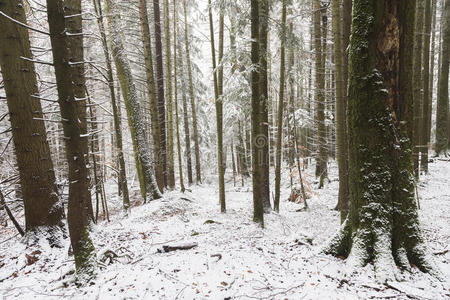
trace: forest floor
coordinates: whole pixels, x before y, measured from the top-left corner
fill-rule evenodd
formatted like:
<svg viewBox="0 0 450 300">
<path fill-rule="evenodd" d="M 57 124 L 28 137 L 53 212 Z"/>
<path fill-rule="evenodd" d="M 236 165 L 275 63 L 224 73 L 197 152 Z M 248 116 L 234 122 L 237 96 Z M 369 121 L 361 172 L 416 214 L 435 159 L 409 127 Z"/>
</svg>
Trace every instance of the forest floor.
<svg viewBox="0 0 450 300">
<path fill-rule="evenodd" d="M 299 211 L 304 205 L 287 202 L 289 194 L 289 179 L 285 173 L 280 214 L 273 212 L 265 215 L 265 230 L 252 222 L 252 197 L 249 179 L 245 187 L 233 187 L 233 181 L 227 182 L 227 214 L 219 213 L 218 192 L 214 177 L 209 178 L 201 185 L 191 187 L 193 192 L 170 192 L 161 200 L 134 207 L 129 217 L 125 218 L 119 214 L 111 214 L 111 222 L 102 221 L 94 227 L 92 234 L 99 260 L 112 251 L 120 257 L 105 261 L 99 269 L 97 279 L 90 285 L 78 289 L 74 283 L 73 256 L 69 256 L 68 241 L 63 249 L 52 249 L 44 244 L 28 249 L 20 240 L 11 225 L 0 231 L 0 298 L 43 299 L 61 298 L 82 299 L 332 299 L 450 299 L 450 255 L 450 162 L 436 161 L 430 165 L 430 175 L 422 177 L 419 184 L 420 206 L 420 219 L 429 250 L 448 282 L 441 282 L 414 269 L 397 275 L 399 280 L 384 284 L 377 283 L 372 264 L 352 274 L 341 259 L 320 254 L 320 249 L 339 228 L 339 213 L 333 210 L 337 200 L 338 184 L 335 165 L 331 164 L 330 181 L 322 191 L 313 188 L 308 211 Z M 168 252 L 161 251 L 163 245 L 179 245 L 197 243 L 193 249 Z M 110 187 L 111 208 L 120 206 L 120 199 L 113 194 L 115 187 Z M 306 177 L 312 179 L 313 169 L 306 171 Z M 318 186 L 312 181 L 311 187 Z"/>
</svg>

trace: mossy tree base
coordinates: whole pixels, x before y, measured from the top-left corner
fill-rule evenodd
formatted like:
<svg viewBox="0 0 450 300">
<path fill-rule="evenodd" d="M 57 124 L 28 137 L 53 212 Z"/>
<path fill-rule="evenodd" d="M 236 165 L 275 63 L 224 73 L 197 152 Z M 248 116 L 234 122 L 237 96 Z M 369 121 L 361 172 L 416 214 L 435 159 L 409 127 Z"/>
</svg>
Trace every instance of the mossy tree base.
<svg viewBox="0 0 450 300">
<path fill-rule="evenodd" d="M 412 157 L 412 59 L 412 52 L 415 10 L 415 2 L 407 0 L 354 0 L 353 21 L 349 55 L 349 87 L 348 118 L 349 146 L 349 182 L 350 202 L 349 213 L 340 230 L 323 252 L 346 258 L 350 267 L 359 267 L 373 261 L 378 281 L 386 281 L 395 277 L 396 266 L 406 270 L 410 265 L 415 265 L 422 271 L 441 277 L 426 249 L 419 224 L 417 204 L 414 195 L 415 184 Z"/>
</svg>

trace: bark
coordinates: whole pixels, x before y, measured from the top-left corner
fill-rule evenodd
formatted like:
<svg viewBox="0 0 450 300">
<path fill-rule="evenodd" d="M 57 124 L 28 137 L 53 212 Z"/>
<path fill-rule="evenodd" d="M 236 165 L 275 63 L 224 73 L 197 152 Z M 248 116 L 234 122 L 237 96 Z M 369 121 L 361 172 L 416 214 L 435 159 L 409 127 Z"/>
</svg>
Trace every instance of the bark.
<svg viewBox="0 0 450 300">
<path fill-rule="evenodd" d="M 25 230 L 31 241 L 45 235 L 52 246 L 58 246 L 64 232 L 63 220 L 64 216 L 64 210 L 57 189 L 54 168 L 50 153 L 38 90 L 34 63 L 20 58 L 21 57 L 32 58 L 28 30 L 5 18 L 0 16 L 0 65 L 6 96 L 15 154 L 18 168 L 25 213 Z M 0 0 L 0 10 L 7 15 L 21 23 L 26 24 L 26 18 L 22 0 L 18 1 L 8 0 Z"/>
<path fill-rule="evenodd" d="M 177 70 L 177 65 L 176 67 L 177 59 L 177 11 L 176 0 L 173 0 L 173 47 L 174 74 L 174 97 L 175 107 L 176 137 L 177 143 L 178 163 L 179 169 L 180 187 L 182 192 L 184 193 L 185 189 L 183 177 L 182 159 L 181 148 L 180 132 L 179 127 L 179 120 L 178 97 L 178 93 Z M 191 180 L 192 182 L 192 177 Z"/>
<path fill-rule="evenodd" d="M 108 21 L 111 38 L 111 44 L 112 52 L 116 66 L 118 76 L 122 91 L 127 113 L 129 126 L 132 139 L 135 156 L 136 166 L 138 170 L 139 178 L 141 185 L 141 194 L 145 201 L 149 201 L 161 198 L 162 196 L 155 179 L 153 165 L 150 148 L 146 137 L 145 126 L 145 122 L 142 114 L 134 80 L 128 59 L 126 56 L 119 29 L 118 16 L 110 13 L 116 13 L 114 5 L 111 0 L 106 0 L 106 9 L 108 17 Z"/>
<path fill-rule="evenodd" d="M 64 8 L 66 28 L 70 35 L 67 36 L 67 41 L 69 57 L 69 61 L 71 66 L 72 77 L 74 80 L 74 90 L 78 108 L 77 107 L 80 124 L 81 134 L 86 135 L 88 130 L 86 106 L 87 97 L 86 92 L 85 67 L 84 62 L 84 46 L 82 30 L 81 0 L 64 0 Z M 84 138 L 82 141 L 87 164 L 89 162 L 88 138 Z M 88 214 L 92 221 L 94 218 L 92 201 L 88 201 L 86 204 L 88 209 Z M 89 189 L 88 192 L 87 199 L 91 199 L 91 193 Z"/>
<path fill-rule="evenodd" d="M 88 281 L 94 277 L 96 272 L 95 251 L 94 246 L 89 235 L 89 227 L 87 203 L 90 201 L 88 174 L 85 155 L 85 144 L 83 140 L 87 138 L 82 135 L 78 113 L 78 105 L 76 100 L 75 87 L 76 80 L 71 70 L 68 47 L 68 42 L 64 13 L 64 6 L 62 1 L 54 0 L 47 0 L 47 10 L 50 35 L 53 57 L 53 63 L 55 71 L 58 95 L 58 101 L 61 113 L 66 149 L 66 157 L 68 164 L 69 172 L 68 176 L 69 184 L 68 215 L 68 221 L 70 237 L 75 260 L 76 269 L 81 281 Z"/>
<path fill-rule="evenodd" d="M 424 22 L 425 0 L 417 0 L 415 29 L 414 52 L 414 59 L 413 82 L 414 86 L 413 90 L 414 104 L 414 119 L 413 142 L 414 147 L 413 151 L 414 171 L 417 178 L 419 175 L 419 159 L 421 147 L 420 143 L 421 141 L 421 126 L 422 106 L 422 58 L 423 40 Z"/>
<path fill-rule="evenodd" d="M 147 8 L 147 0 L 139 0 L 139 9 L 141 28 L 142 39 L 144 47 L 145 68 L 146 74 L 146 86 L 149 99 L 150 113 L 151 120 L 153 145 L 155 165 L 155 174 L 159 190 L 163 191 L 165 186 L 163 157 L 161 155 L 161 137 L 158 104 L 154 74 L 151 41 Z"/>
<path fill-rule="evenodd" d="M 189 87 L 189 91 L 191 107 L 192 119 L 193 132 L 194 146 L 195 162 L 196 176 L 196 182 L 197 184 L 201 183 L 201 169 L 200 154 L 199 143 L 198 128 L 197 119 L 196 104 L 193 83 L 192 73 L 192 69 L 190 55 L 190 50 L 188 34 L 187 10 L 186 7 L 186 0 L 184 0 L 183 4 L 184 10 L 185 36 L 186 58 L 187 69 L 188 73 Z"/>
<path fill-rule="evenodd" d="M 346 105 L 344 73 L 344 59 L 342 43 L 341 24 L 341 19 L 342 19 L 340 6 L 341 0 L 332 0 L 333 27 L 334 49 L 335 72 L 336 102 L 336 137 L 339 180 L 339 191 L 338 202 L 336 208 L 341 211 L 341 220 L 342 222 L 348 212 L 348 153 L 347 132 L 346 128 L 347 124 L 346 115 Z"/>
<path fill-rule="evenodd" d="M 319 188 L 323 188 L 324 181 L 327 176 L 327 162 L 326 139 L 325 116 L 325 60 L 325 56 L 322 49 L 321 18 L 325 20 L 321 5 L 319 0 L 313 0 L 314 16 L 314 37 L 315 59 L 315 69 L 316 73 L 315 78 L 315 93 L 317 129 L 317 141 L 318 147 L 316 157 L 316 165 L 315 176 L 320 178 L 319 181 Z"/>
<path fill-rule="evenodd" d="M 277 141 L 276 156 L 275 179 L 275 187 L 274 210 L 279 213 L 280 194 L 281 169 L 282 133 L 284 103 L 285 79 L 285 53 L 286 31 L 286 0 L 282 0 L 282 32 L 281 37 L 280 60 L 280 77 L 279 98 L 277 116 Z"/>
<path fill-rule="evenodd" d="M 430 137 L 430 128 L 428 128 L 429 125 L 428 118 L 430 106 L 430 94 L 432 94 L 429 83 L 430 77 L 430 49 L 431 27 L 432 20 L 431 1 L 433 0 L 425 0 L 425 20 L 423 38 L 423 55 L 422 59 L 423 65 L 422 78 L 421 82 L 423 89 L 422 108 L 421 125 L 420 123 L 421 131 L 421 160 L 420 158 L 421 165 L 421 169 L 424 173 L 428 173 L 428 145 Z"/>
<path fill-rule="evenodd" d="M 251 114 L 252 118 L 251 122 L 252 138 L 252 146 L 253 190 L 253 199 L 254 211 L 253 218 L 254 222 L 259 223 L 264 227 L 264 213 L 263 198 L 270 196 L 265 194 L 264 183 L 264 173 L 263 166 L 264 144 L 267 143 L 267 136 L 262 135 L 261 124 L 263 121 L 262 112 L 265 102 L 261 96 L 260 89 L 260 78 L 261 74 L 259 65 L 261 61 L 260 52 L 260 8 L 258 0 L 251 0 L 251 59 L 253 67 L 251 73 L 251 84 L 252 96 L 251 100 L 252 110 Z"/>
<path fill-rule="evenodd" d="M 214 33 L 212 13 L 211 0 L 208 0 L 208 10 L 210 30 L 211 49 L 214 89 L 214 95 L 216 111 L 217 137 L 217 159 L 218 167 L 219 189 L 219 201 L 222 213 L 226 212 L 225 192 L 224 171 L 223 146 L 223 112 L 222 96 L 223 72 L 221 67 L 217 68 L 215 54 Z M 220 65 L 223 54 L 223 30 L 224 22 L 223 9 L 221 8 L 219 20 L 219 63 Z"/>
<path fill-rule="evenodd" d="M 414 198 L 414 171 L 412 163 L 412 145 L 411 140 L 413 119 L 412 86 L 413 42 L 415 2 L 407 0 L 354 0 L 352 32 L 350 46 L 349 87 L 349 104 L 350 194 L 350 209 L 349 214 L 340 231 L 325 252 L 346 257 L 349 266 L 357 267 L 373 261 L 378 281 L 393 280 L 395 264 L 405 269 L 411 264 L 416 265 L 420 270 L 438 275 L 426 250 L 419 224 L 416 202 Z"/>
<path fill-rule="evenodd" d="M 191 144 L 191 140 L 189 126 L 188 110 L 187 103 L 187 99 L 186 92 L 187 86 L 184 73 L 184 69 L 182 55 L 181 47 L 178 47 L 179 56 L 178 57 L 178 63 L 180 71 L 180 75 L 182 83 L 182 94 L 183 116 L 184 127 L 185 139 L 185 154 L 187 162 L 187 166 L 188 180 L 189 185 L 193 184 L 192 165 Z"/>
<path fill-rule="evenodd" d="M 432 32 L 430 56 L 429 82 L 429 97 L 428 101 L 429 105 L 427 119 L 427 130 L 428 128 L 427 136 L 428 138 L 427 143 L 430 144 L 431 142 L 432 115 L 433 100 L 434 82 L 435 57 L 436 39 L 436 34 L 437 12 L 437 4 L 438 0 L 432 0 L 432 15 L 433 13 L 432 22 L 432 28 L 431 32 Z"/>
<path fill-rule="evenodd" d="M 157 88 L 158 110 L 159 127 L 160 139 L 159 138 L 160 146 L 157 164 L 161 164 L 163 172 L 163 185 L 165 189 L 168 185 L 167 151 L 166 130 L 166 114 L 165 107 L 164 84 L 163 58 L 162 47 L 161 26 L 160 13 L 159 0 L 153 0 L 153 9 L 154 25 L 155 35 L 156 67 L 156 84 Z"/>
<path fill-rule="evenodd" d="M 260 0 L 260 28 L 259 39 L 260 47 L 259 51 L 260 59 L 260 73 L 259 77 L 260 83 L 260 105 L 259 112 L 261 118 L 258 125 L 260 127 L 258 135 L 254 136 L 253 142 L 256 143 L 256 138 L 264 141 L 261 146 L 261 150 L 258 154 L 262 156 L 260 162 L 262 165 L 260 166 L 262 174 L 263 185 L 260 187 L 263 189 L 262 196 L 263 205 L 265 212 L 269 211 L 271 209 L 270 196 L 270 179 L 269 175 L 270 165 L 269 149 L 270 145 L 269 132 L 269 120 L 268 116 L 269 108 L 268 79 L 268 57 L 269 45 L 268 41 L 269 25 L 269 0 Z"/>
<path fill-rule="evenodd" d="M 440 64 L 438 94 L 439 92 L 438 103 L 438 107 L 436 119 L 436 153 L 438 156 L 446 152 L 448 145 L 448 133 L 447 133 L 449 105 L 448 86 L 449 77 L 450 35 L 450 0 L 444 0 L 443 4 L 441 21 L 442 39 L 441 59 Z"/>
<path fill-rule="evenodd" d="M 165 42 L 165 56 L 166 78 L 166 90 L 167 112 L 167 171 L 168 187 L 172 190 L 175 186 L 174 163 L 174 135 L 173 122 L 172 79 L 171 52 L 170 27 L 169 0 L 164 0 L 164 20 Z"/>
</svg>

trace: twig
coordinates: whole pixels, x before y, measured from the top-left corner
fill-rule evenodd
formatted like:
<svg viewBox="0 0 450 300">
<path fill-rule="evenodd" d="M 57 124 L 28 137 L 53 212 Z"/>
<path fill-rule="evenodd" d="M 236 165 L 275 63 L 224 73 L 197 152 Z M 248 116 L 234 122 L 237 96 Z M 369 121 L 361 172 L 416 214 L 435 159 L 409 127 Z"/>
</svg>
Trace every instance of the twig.
<svg viewBox="0 0 450 300">
<path fill-rule="evenodd" d="M 222 255 L 220 253 L 216 254 L 209 255 L 211 256 L 209 257 L 213 257 L 211 258 L 216 257 L 218 258 L 217 262 L 218 261 L 222 259 Z"/>
<path fill-rule="evenodd" d="M 1 241 L 0 244 L 2 244 L 12 239 L 18 235 L 20 234 L 18 233 L 16 233 L 16 234 L 10 237 L 5 240 Z"/>
</svg>

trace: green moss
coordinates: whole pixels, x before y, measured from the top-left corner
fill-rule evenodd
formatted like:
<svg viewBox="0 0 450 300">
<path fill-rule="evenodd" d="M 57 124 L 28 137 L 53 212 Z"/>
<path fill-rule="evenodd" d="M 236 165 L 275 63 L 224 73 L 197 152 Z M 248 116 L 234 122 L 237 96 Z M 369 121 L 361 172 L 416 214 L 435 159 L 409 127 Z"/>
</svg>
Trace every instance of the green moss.
<svg viewBox="0 0 450 300">
<path fill-rule="evenodd" d="M 88 282 L 96 277 L 96 268 L 97 270 L 96 259 L 95 248 L 93 243 L 89 236 L 89 227 L 85 226 L 83 230 L 81 238 L 79 242 L 78 247 L 74 247 L 75 267 L 76 265 L 77 278 L 80 284 L 84 284 Z"/>
</svg>

